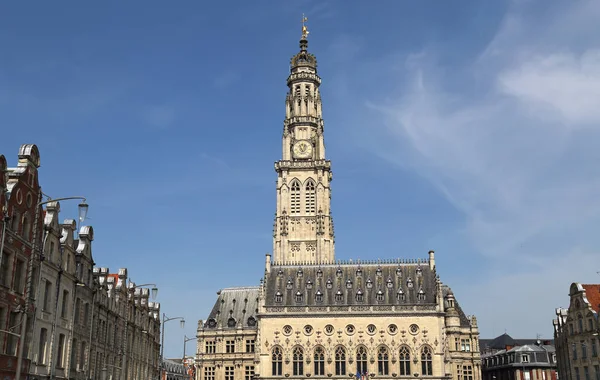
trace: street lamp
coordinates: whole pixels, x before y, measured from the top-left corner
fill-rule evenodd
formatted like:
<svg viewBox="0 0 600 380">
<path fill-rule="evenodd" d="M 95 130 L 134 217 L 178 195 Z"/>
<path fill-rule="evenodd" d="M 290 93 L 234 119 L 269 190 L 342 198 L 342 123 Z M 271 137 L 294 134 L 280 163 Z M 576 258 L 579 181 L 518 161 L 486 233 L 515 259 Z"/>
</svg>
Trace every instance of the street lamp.
<svg viewBox="0 0 600 380">
<path fill-rule="evenodd" d="M 88 207 L 85 197 L 75 196 L 73 197 L 67 197 L 52 199 L 49 196 L 47 201 L 40 202 L 36 204 L 36 208 L 34 226 L 34 241 L 32 245 L 32 256 L 30 260 L 27 277 L 27 295 L 23 316 L 20 334 L 17 357 L 17 367 L 15 376 L 15 380 L 21 380 L 22 364 L 23 356 L 24 338 L 26 333 L 28 313 L 30 306 L 31 298 L 29 294 L 31 290 L 32 286 L 33 261 L 36 248 L 37 227 L 40 207 L 51 202 L 57 202 L 65 200 L 83 200 L 79 205 L 79 220 L 81 224 L 84 221 L 87 215 Z M 47 232 L 42 240 L 42 245 L 40 258 L 42 259 L 44 255 L 44 243 L 47 236 Z M 40 269 L 40 276 L 42 271 Z M 42 195 L 40 194 L 40 200 Z"/>
<path fill-rule="evenodd" d="M 167 317 L 165 313 L 164 312 L 162 316 L 161 335 L 161 344 L 160 359 L 159 366 L 162 370 L 164 354 L 164 341 L 165 323 L 174 320 L 180 320 L 180 328 L 184 328 L 185 324 L 185 319 L 182 317 L 173 317 L 171 318 Z"/>
<path fill-rule="evenodd" d="M 127 312 L 126 310 L 125 327 L 125 335 L 124 340 L 125 348 L 123 351 L 124 356 L 123 361 L 123 370 L 121 373 L 121 379 L 127 380 L 128 378 L 127 356 L 128 340 L 128 333 L 129 307 L 129 292 L 134 292 L 136 288 L 152 286 L 151 291 L 152 300 L 156 299 L 158 293 L 158 289 L 155 283 L 151 283 L 136 285 L 135 283 L 129 282 L 130 286 L 126 289 L 128 293 L 126 299 L 125 298 Z"/>
<path fill-rule="evenodd" d="M 186 357 L 186 343 L 190 341 L 198 339 L 196 338 L 198 337 L 194 337 L 188 338 L 185 334 L 184 336 L 184 340 L 183 357 L 183 361 L 185 361 Z"/>
</svg>

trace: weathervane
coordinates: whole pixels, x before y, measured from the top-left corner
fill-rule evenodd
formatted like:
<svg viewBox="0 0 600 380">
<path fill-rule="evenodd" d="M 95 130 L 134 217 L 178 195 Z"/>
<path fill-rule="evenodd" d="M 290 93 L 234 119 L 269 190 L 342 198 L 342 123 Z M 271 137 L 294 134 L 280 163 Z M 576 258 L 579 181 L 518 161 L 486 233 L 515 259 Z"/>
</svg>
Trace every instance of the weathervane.
<svg viewBox="0 0 600 380">
<path fill-rule="evenodd" d="M 304 14 L 303 13 L 302 20 L 302 39 L 306 39 L 309 33 L 305 24 L 308 20 L 308 18 L 304 16 Z"/>
</svg>

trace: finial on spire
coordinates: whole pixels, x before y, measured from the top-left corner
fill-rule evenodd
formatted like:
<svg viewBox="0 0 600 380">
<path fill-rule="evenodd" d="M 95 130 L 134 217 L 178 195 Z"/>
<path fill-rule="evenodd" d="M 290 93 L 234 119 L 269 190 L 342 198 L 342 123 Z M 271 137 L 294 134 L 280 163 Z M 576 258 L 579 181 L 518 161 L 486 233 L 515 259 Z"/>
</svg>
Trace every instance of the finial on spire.
<svg viewBox="0 0 600 380">
<path fill-rule="evenodd" d="M 309 32 L 306 25 L 305 24 L 308 20 L 308 19 L 303 13 L 302 20 L 302 38 L 303 40 L 306 39 L 309 33 Z"/>
</svg>

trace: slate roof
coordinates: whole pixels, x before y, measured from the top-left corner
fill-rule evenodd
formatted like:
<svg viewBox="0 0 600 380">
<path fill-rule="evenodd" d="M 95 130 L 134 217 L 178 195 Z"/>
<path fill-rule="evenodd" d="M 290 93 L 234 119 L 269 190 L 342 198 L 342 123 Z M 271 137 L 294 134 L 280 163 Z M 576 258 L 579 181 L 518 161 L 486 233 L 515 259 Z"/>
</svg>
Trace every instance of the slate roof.
<svg viewBox="0 0 600 380">
<path fill-rule="evenodd" d="M 507 346 L 517 347 L 518 346 L 537 346 L 538 339 L 520 339 L 516 340 L 512 338 L 509 334 L 505 333 L 493 339 L 480 339 L 480 351 L 489 350 L 505 350 Z M 553 347 L 554 340 L 541 339 L 542 347 Z"/>
<path fill-rule="evenodd" d="M 436 304 L 436 273 L 431 269 L 426 261 L 414 262 L 361 263 L 351 263 L 324 265 L 306 265 L 302 266 L 284 265 L 271 265 L 271 271 L 265 277 L 266 297 L 265 306 L 342 305 L 388 305 L 401 303 L 406 304 Z M 404 301 L 398 301 L 398 293 L 404 294 Z M 418 300 L 419 291 L 424 296 L 424 300 Z M 383 297 L 383 301 L 377 299 L 378 292 Z M 340 294 L 342 301 L 336 300 L 336 294 Z M 319 303 L 318 294 L 322 295 Z M 276 296 L 281 297 L 279 302 Z"/>
<path fill-rule="evenodd" d="M 226 288 L 219 291 L 217 300 L 214 305 L 204 326 L 206 328 L 219 328 L 228 329 L 242 328 L 257 329 L 258 298 L 259 296 L 259 287 L 235 287 L 233 288 Z"/>
</svg>

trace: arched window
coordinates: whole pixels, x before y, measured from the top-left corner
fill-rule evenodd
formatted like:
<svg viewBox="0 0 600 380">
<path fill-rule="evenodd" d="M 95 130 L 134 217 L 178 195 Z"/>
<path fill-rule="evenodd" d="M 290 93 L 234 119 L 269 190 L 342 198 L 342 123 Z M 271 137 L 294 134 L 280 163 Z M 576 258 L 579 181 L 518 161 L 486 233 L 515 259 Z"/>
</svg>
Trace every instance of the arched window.
<svg viewBox="0 0 600 380">
<path fill-rule="evenodd" d="M 578 316 L 578 325 L 579 333 L 583 333 L 583 317 L 580 313 Z"/>
<path fill-rule="evenodd" d="M 337 292 L 336 291 L 335 300 L 337 302 L 342 302 L 343 300 L 343 294 L 341 290 L 339 288 Z"/>
<path fill-rule="evenodd" d="M 306 183 L 305 190 L 305 209 L 306 213 L 315 213 L 316 205 L 316 199 L 315 186 L 314 181 L 310 180 Z"/>
<path fill-rule="evenodd" d="M 388 375 L 389 371 L 389 355 L 387 347 L 383 346 L 381 346 L 378 350 L 378 375 Z"/>
<path fill-rule="evenodd" d="M 31 225 L 30 224 L 28 216 L 27 215 L 23 217 L 23 237 L 25 240 L 29 240 L 30 230 Z"/>
<path fill-rule="evenodd" d="M 411 375 L 410 362 L 410 352 L 407 346 L 402 346 L 400 350 L 399 360 L 400 364 L 400 375 L 403 376 L 407 376 Z"/>
<path fill-rule="evenodd" d="M 298 180 L 294 180 L 291 185 L 290 200 L 290 213 L 293 214 L 299 214 L 300 212 L 300 183 Z"/>
<path fill-rule="evenodd" d="M 314 355 L 314 375 L 319 375 L 323 376 L 325 374 L 324 371 L 324 366 L 325 362 L 324 357 L 324 352 L 323 348 L 319 346 L 315 348 Z"/>
<path fill-rule="evenodd" d="M 293 351 L 293 375 L 295 376 L 299 376 L 303 375 L 303 351 L 301 347 L 295 347 Z"/>
<path fill-rule="evenodd" d="M 282 351 L 280 347 L 277 346 L 273 348 L 272 353 L 272 375 L 275 376 L 281 376 L 282 374 Z"/>
<path fill-rule="evenodd" d="M 346 352 L 343 346 L 338 346 L 335 351 L 335 372 L 336 376 L 339 376 L 346 375 Z"/>
<path fill-rule="evenodd" d="M 427 346 L 424 346 L 421 351 L 421 365 L 422 375 L 426 375 L 431 376 L 432 374 L 432 355 L 431 348 Z"/>
<path fill-rule="evenodd" d="M 367 351 L 365 347 L 360 345 L 357 349 L 356 354 L 356 363 L 357 373 L 361 373 L 362 374 L 367 372 Z"/>
</svg>

